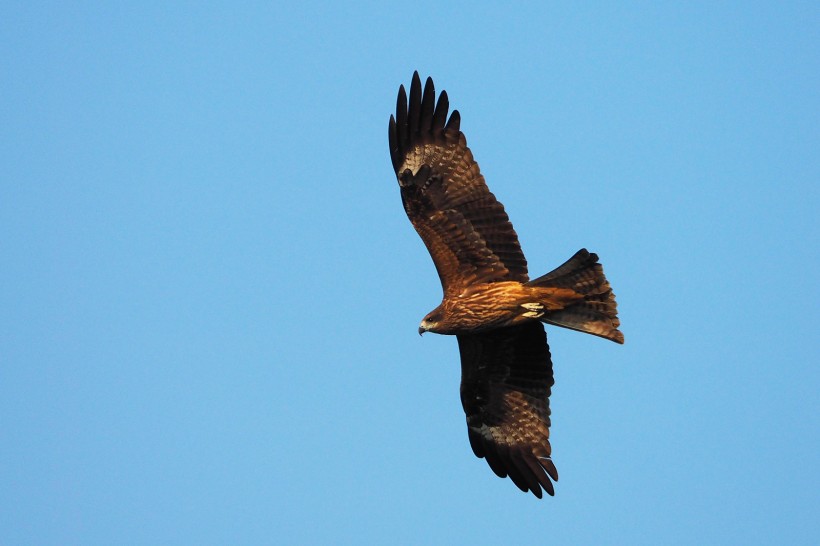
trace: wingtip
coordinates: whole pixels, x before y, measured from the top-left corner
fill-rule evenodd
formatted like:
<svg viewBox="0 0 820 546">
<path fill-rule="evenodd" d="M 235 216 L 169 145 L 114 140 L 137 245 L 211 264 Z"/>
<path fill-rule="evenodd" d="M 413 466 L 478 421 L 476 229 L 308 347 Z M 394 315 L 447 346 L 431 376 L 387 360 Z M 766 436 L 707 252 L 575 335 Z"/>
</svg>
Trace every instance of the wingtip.
<svg viewBox="0 0 820 546">
<path fill-rule="evenodd" d="M 466 141 L 460 131 L 460 114 L 454 109 L 448 120 L 449 100 L 446 91 L 441 91 L 437 98 L 433 77 L 427 77 L 423 86 L 418 70 L 415 70 L 409 86 L 400 85 L 396 101 L 396 109 L 390 131 L 391 138 L 390 149 L 394 170 L 403 162 L 404 156 L 415 143 L 424 141 L 457 142 L 466 145 Z"/>
</svg>

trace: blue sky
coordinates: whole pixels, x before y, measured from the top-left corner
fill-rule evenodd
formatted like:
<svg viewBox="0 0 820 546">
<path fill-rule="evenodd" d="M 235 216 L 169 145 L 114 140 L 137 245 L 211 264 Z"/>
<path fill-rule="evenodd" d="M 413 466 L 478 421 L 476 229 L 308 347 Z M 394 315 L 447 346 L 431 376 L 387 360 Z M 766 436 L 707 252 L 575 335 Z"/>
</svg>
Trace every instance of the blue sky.
<svg viewBox="0 0 820 546">
<path fill-rule="evenodd" d="M 817 317 L 820 89 L 819 9 L 814 2 L 511 4 L 441 2 L 277 5 L 264 3 L 85 3 L 78 5 L 28 2 L 0 7 L 0 234 L 0 542 L 7 544 L 250 544 L 297 543 L 816 544 L 820 539 L 820 428 Z M 403 213 L 387 147 L 387 123 L 397 91 L 416 69 L 447 91 L 492 192 L 506 205 L 534 275 L 546 273 L 584 246 L 599 254 L 617 294 L 626 345 L 548 327 L 556 381 L 551 400 L 553 457 L 561 475 L 556 496 L 539 501 L 497 477 L 470 450 L 458 394 L 460 367 L 454 338 L 417 335 L 418 322 L 440 300 L 440 286 L 428 254 Z"/>
</svg>

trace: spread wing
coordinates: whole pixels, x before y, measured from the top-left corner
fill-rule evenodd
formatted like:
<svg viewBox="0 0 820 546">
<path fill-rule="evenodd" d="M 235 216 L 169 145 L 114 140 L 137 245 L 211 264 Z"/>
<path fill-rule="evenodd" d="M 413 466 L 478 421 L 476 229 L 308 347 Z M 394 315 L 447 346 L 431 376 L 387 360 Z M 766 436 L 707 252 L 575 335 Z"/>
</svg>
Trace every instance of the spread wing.
<svg viewBox="0 0 820 546">
<path fill-rule="evenodd" d="M 428 77 L 423 92 L 417 71 L 411 82 L 409 104 L 403 85 L 399 91 L 395 118 L 391 116 L 389 124 L 389 143 L 392 163 L 399 182 L 403 204 L 409 218 L 430 252 L 440 277 L 445 294 L 457 293 L 470 284 L 503 280 L 528 281 L 527 265 L 516 234 L 502 205 L 488 189 L 460 128 L 460 116 L 457 110 L 447 119 L 449 104 L 446 92 L 442 92 L 436 103 L 433 81 Z"/>
<path fill-rule="evenodd" d="M 540 499 L 542 495 L 542 488 L 550 495 L 555 494 L 551 480 L 558 481 L 557 471 L 550 457 L 549 429 L 550 423 L 549 394 L 554 381 L 550 354 L 543 325 L 534 320 L 519 326 L 508 327 L 479 334 L 457 336 L 461 356 L 462 370 L 461 399 L 466 415 L 470 443 L 476 456 L 485 458 L 492 469 L 501 478 L 509 476 L 522 491 L 530 491 Z"/>
</svg>

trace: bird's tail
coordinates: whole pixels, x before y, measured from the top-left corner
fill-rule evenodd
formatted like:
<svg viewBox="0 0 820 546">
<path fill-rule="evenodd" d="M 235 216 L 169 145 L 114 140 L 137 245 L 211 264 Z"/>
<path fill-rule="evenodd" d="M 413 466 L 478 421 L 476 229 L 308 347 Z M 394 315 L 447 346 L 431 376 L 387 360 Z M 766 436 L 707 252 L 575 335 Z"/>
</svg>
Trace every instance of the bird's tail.
<svg viewBox="0 0 820 546">
<path fill-rule="evenodd" d="M 617 316 L 617 306 L 614 295 L 605 276 L 597 255 L 582 248 L 565 263 L 551 272 L 528 283 L 531 287 L 555 289 L 572 289 L 576 294 L 575 301 L 558 310 L 546 311 L 539 319 L 544 322 L 606 338 L 619 343 L 624 343 L 624 336 L 618 329 L 620 322 Z"/>
</svg>

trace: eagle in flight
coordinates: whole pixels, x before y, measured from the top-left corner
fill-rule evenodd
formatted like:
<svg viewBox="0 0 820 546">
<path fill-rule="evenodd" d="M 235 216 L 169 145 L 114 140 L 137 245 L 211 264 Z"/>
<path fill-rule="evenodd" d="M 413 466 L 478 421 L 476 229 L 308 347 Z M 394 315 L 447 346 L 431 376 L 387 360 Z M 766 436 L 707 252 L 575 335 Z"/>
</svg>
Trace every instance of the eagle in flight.
<svg viewBox="0 0 820 546">
<path fill-rule="evenodd" d="M 558 475 L 551 458 L 549 394 L 555 380 L 543 322 L 622 342 L 615 298 L 596 255 L 583 248 L 560 267 L 531 281 L 517 235 L 501 203 L 489 190 L 460 129 L 460 113 L 455 109 L 448 119 L 449 100 L 443 90 L 437 101 L 432 78 L 427 79 L 423 89 L 417 71 L 410 86 L 409 101 L 403 85 L 399 90 L 395 117 L 389 119 L 389 149 L 406 213 L 430 253 L 442 284 L 443 302 L 423 318 L 418 331 L 457 336 L 462 372 L 460 395 L 467 422 L 469 440 L 476 457 L 484 458 L 498 477 L 510 477 L 518 488 L 542 498 L 542 489 L 552 496 Z"/>
</svg>

